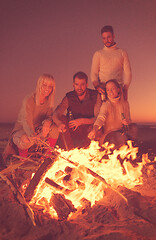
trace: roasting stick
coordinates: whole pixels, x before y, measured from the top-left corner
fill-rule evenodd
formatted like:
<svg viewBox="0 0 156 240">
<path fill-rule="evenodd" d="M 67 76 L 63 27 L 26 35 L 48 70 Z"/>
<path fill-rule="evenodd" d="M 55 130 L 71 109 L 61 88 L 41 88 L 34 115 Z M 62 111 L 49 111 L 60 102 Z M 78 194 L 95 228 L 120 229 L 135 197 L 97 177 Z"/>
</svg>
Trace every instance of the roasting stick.
<svg viewBox="0 0 156 240">
<path fill-rule="evenodd" d="M 65 137 L 63 130 L 61 133 L 62 135 L 63 141 L 65 145 L 66 150 L 69 151 L 69 150 Z"/>
<path fill-rule="evenodd" d="M 14 170 L 20 167 L 24 162 L 18 162 L 18 163 L 11 165 L 4 169 L 0 171 L 0 174 L 6 174 L 13 171 Z"/>
<path fill-rule="evenodd" d="M 54 148 L 52 147 L 46 142 L 37 137 L 35 137 L 36 140 L 41 143 L 49 149 L 53 151 L 54 151 Z M 65 140 L 65 136 L 63 132 L 64 131 L 61 132 L 63 140 L 66 150 L 66 151 L 70 151 L 69 150 L 66 139 Z"/>
</svg>

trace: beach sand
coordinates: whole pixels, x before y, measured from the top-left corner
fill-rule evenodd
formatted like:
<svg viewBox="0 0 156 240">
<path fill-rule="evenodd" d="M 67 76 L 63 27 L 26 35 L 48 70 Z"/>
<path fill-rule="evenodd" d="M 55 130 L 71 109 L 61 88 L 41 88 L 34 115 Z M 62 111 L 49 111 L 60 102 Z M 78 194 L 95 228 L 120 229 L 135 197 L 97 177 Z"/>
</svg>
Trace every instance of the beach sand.
<svg viewBox="0 0 156 240">
<path fill-rule="evenodd" d="M 145 149 L 142 151 L 152 154 L 156 154 L 156 124 L 140 124 L 140 125 L 138 124 L 139 129 L 138 134 L 138 139 L 142 144 L 143 149 Z"/>
</svg>

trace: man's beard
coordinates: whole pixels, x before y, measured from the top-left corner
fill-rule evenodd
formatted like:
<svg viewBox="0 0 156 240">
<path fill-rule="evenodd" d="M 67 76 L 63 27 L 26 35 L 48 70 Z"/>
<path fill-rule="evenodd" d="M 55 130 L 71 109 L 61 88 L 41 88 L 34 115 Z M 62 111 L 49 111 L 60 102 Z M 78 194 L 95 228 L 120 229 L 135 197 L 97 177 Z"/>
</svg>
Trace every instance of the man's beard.
<svg viewBox="0 0 156 240">
<path fill-rule="evenodd" d="M 86 92 L 86 90 L 81 92 L 76 92 L 78 96 L 83 96 Z"/>
<path fill-rule="evenodd" d="M 109 43 L 109 46 L 107 46 L 107 44 L 104 45 L 109 48 L 110 47 L 111 47 L 116 44 L 114 41 L 113 43 Z"/>
</svg>

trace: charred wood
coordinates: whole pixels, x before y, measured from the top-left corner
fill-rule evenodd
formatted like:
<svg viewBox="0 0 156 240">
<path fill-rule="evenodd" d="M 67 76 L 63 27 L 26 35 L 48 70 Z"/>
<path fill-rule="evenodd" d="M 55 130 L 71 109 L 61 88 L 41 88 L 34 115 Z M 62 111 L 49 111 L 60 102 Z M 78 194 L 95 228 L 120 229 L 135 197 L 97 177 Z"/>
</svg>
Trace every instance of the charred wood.
<svg viewBox="0 0 156 240">
<path fill-rule="evenodd" d="M 110 186 L 103 177 L 102 177 L 95 172 L 90 169 L 86 167 L 85 168 L 88 174 L 89 173 L 90 174 L 97 179 L 102 182 L 103 182 L 104 185 L 112 190 L 121 196 L 126 202 L 127 203 L 128 203 L 127 199 L 119 192 Z M 78 167 L 79 164 L 72 161 L 67 158 L 62 158 L 69 162 L 73 164 L 73 165 Z"/>
<path fill-rule="evenodd" d="M 66 175 L 63 179 L 63 181 L 70 181 L 71 179 L 71 174 Z"/>
<path fill-rule="evenodd" d="M 122 171 L 125 176 L 126 172 L 125 168 L 123 164 L 123 163 L 125 159 L 122 159 L 119 154 L 117 157 L 118 161 L 119 160 L 122 170 Z"/>
<path fill-rule="evenodd" d="M 51 179 L 48 178 L 48 176 L 45 180 L 46 183 L 50 185 L 56 189 L 60 192 L 65 194 L 66 195 L 67 195 L 73 191 L 73 189 L 68 189 L 61 186 L 55 182 Z"/>
<path fill-rule="evenodd" d="M 91 202 L 85 198 L 83 198 L 80 200 L 82 207 L 86 209 L 91 208 Z"/>
<path fill-rule="evenodd" d="M 53 194 L 51 198 L 50 203 L 53 207 L 57 213 L 59 220 L 63 220 L 67 219 L 69 215 L 71 212 L 75 212 L 76 210 L 76 208 L 75 208 L 70 200 L 66 199 L 64 195 L 62 194 Z"/>
<path fill-rule="evenodd" d="M 27 201 L 29 202 L 32 198 L 36 189 L 37 186 L 39 182 L 44 176 L 48 168 L 51 167 L 55 160 L 57 156 L 55 154 L 52 160 L 52 158 L 46 158 L 42 164 L 40 166 L 30 182 L 30 183 L 25 192 L 24 196 L 26 200 Z"/>
<path fill-rule="evenodd" d="M 73 168 L 72 168 L 68 166 L 65 168 L 65 173 L 69 174 L 70 173 L 72 172 Z"/>
<path fill-rule="evenodd" d="M 55 188 L 60 190 L 64 190 L 64 188 L 56 183 L 51 179 L 50 180 L 47 176 L 47 178 L 45 178 L 45 182 Z"/>
<path fill-rule="evenodd" d="M 78 180 L 76 180 L 76 182 L 79 188 L 80 189 L 84 190 L 85 188 L 85 183 L 82 182 Z"/>
</svg>

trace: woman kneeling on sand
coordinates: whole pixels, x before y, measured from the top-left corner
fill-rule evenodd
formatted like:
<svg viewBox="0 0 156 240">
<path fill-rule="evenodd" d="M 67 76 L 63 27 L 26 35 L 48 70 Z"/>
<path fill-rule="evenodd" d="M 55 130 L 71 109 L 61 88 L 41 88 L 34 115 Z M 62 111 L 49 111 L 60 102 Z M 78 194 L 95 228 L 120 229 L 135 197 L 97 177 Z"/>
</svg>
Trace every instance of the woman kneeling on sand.
<svg viewBox="0 0 156 240">
<path fill-rule="evenodd" d="M 106 102 L 103 102 L 98 116 L 95 122 L 92 130 L 89 134 L 88 136 L 90 139 L 94 139 L 98 130 L 104 125 L 104 133 L 101 139 L 100 140 L 100 144 L 103 144 L 105 142 L 113 143 L 117 146 L 121 146 L 121 145 L 125 144 L 128 139 L 135 140 L 136 140 L 137 136 L 137 128 L 136 124 L 132 123 L 131 120 L 129 106 L 128 101 L 124 100 L 121 88 L 117 81 L 113 79 L 106 82 Z"/>
<path fill-rule="evenodd" d="M 52 121 L 52 116 L 54 103 L 55 91 L 55 83 L 54 79 L 51 75 L 47 74 L 43 74 L 38 78 L 37 84 L 36 91 L 31 94 L 27 95 L 24 99 L 21 109 L 19 113 L 17 121 L 12 132 L 8 143 L 3 155 L 4 161 L 9 154 L 10 148 L 11 143 L 17 147 L 19 155 L 23 157 L 27 157 L 28 149 L 36 142 L 36 137 L 42 139 L 47 139 L 48 143 L 51 147 L 55 146 L 59 133 L 56 125 Z"/>
</svg>

